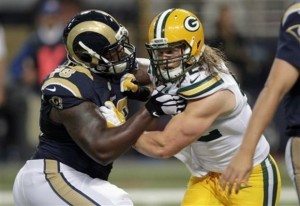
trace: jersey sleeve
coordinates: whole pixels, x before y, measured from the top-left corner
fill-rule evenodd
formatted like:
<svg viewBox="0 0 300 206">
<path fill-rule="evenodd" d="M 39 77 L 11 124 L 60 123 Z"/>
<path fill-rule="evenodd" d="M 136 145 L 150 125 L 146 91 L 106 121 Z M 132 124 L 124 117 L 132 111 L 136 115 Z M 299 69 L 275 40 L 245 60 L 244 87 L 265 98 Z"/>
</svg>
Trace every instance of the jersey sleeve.
<svg viewBox="0 0 300 206">
<path fill-rule="evenodd" d="M 224 82 L 219 73 L 215 72 L 210 74 L 206 74 L 205 72 L 201 72 L 197 74 L 197 73 L 190 75 L 187 76 L 182 84 L 183 85 L 179 88 L 177 93 L 182 97 L 188 100 L 195 99 L 203 98 L 210 95 L 223 88 Z"/>
<path fill-rule="evenodd" d="M 300 3 L 296 3 L 287 9 L 284 15 L 283 15 L 279 33 L 278 43 L 276 57 L 283 60 L 287 61 L 299 70 L 300 68 L 300 57 L 299 59 L 300 50 Z"/>
<path fill-rule="evenodd" d="M 78 71 L 78 69 L 70 68 L 61 68 L 56 71 L 54 75 L 50 75 L 44 82 L 41 89 L 43 101 L 50 104 L 54 107 L 61 110 L 69 108 L 78 105 L 84 101 L 90 100 L 90 95 L 92 91 L 89 91 L 89 88 L 92 89 L 92 84 L 90 79 L 92 76 L 88 76 L 83 73 Z"/>
</svg>

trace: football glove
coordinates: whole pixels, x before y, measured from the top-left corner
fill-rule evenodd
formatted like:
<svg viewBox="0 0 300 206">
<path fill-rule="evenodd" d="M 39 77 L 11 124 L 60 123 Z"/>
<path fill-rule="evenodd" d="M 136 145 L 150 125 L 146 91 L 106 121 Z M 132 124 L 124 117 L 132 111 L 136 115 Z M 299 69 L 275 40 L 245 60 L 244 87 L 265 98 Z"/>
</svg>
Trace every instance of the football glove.
<svg viewBox="0 0 300 206">
<path fill-rule="evenodd" d="M 147 101 L 150 96 L 150 89 L 145 86 L 139 86 L 136 80 L 134 75 L 129 73 L 125 73 L 121 78 L 120 83 L 120 91 L 122 92 L 131 99 L 133 99 L 141 101 Z"/>
<path fill-rule="evenodd" d="M 138 85 L 133 82 L 136 80 L 134 75 L 129 73 L 124 74 L 121 78 L 120 83 L 120 88 L 121 92 L 129 91 L 133 92 L 137 92 L 138 88 Z"/>
<path fill-rule="evenodd" d="M 146 102 L 145 106 L 148 111 L 152 116 L 157 117 L 161 116 L 162 115 L 175 115 L 182 112 L 185 108 L 187 103 L 186 100 L 178 96 L 163 93 L 162 91 L 165 86 L 162 85 L 158 87 L 152 92 L 150 99 Z"/>
<path fill-rule="evenodd" d="M 120 111 L 118 111 L 113 102 L 109 101 L 106 101 L 104 105 L 106 106 L 102 106 L 98 109 L 100 109 L 100 111 L 106 120 L 107 124 L 107 127 L 112 128 L 112 127 L 116 127 L 121 125 L 126 122 L 125 117 Z"/>
</svg>

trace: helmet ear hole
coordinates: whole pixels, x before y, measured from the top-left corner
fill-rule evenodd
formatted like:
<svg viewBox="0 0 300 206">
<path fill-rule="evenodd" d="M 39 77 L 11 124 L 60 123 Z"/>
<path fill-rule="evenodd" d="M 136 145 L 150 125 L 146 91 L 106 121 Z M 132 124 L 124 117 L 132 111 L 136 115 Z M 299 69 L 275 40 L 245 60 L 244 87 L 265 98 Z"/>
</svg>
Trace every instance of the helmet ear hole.
<svg viewBox="0 0 300 206">
<path fill-rule="evenodd" d="M 201 41 L 198 41 L 197 44 L 197 48 L 199 48 Z"/>
</svg>

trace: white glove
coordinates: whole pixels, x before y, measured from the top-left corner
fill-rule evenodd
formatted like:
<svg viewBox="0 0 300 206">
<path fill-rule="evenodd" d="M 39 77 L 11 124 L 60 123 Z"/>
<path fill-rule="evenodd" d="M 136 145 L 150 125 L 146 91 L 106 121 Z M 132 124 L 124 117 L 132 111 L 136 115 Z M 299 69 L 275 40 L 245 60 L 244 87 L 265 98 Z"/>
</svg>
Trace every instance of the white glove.
<svg viewBox="0 0 300 206">
<path fill-rule="evenodd" d="M 106 120 L 107 121 L 107 125 L 109 128 L 114 127 L 116 127 L 122 125 L 124 122 L 125 124 L 125 118 L 123 114 L 119 111 L 117 109 L 113 103 L 114 102 L 108 101 L 106 101 L 104 105 L 106 106 L 101 106 L 99 109 L 102 114 Z"/>
<path fill-rule="evenodd" d="M 185 109 L 186 105 L 186 100 L 176 95 L 172 95 L 163 93 L 162 91 L 165 87 L 166 86 L 162 85 L 158 87 L 152 92 L 152 93 L 150 98 L 146 104 L 145 105 L 145 106 L 149 113 L 153 116 L 158 117 L 161 115 L 175 115 L 182 112 Z"/>
</svg>

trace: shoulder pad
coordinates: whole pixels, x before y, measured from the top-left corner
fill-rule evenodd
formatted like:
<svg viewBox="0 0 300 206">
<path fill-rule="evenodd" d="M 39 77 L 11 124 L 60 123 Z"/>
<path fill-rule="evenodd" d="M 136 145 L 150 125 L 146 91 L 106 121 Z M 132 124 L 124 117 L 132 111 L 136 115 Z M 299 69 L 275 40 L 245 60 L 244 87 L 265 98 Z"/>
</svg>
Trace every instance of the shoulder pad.
<svg viewBox="0 0 300 206">
<path fill-rule="evenodd" d="M 297 16 L 299 16 L 299 17 L 298 19 L 300 19 L 299 11 L 300 13 L 300 3 L 296 3 L 292 5 L 285 11 L 285 12 L 282 18 L 282 25 L 286 25 L 285 24 L 290 16 L 294 14 Z"/>
<path fill-rule="evenodd" d="M 215 72 L 211 74 L 206 74 L 206 71 L 199 71 L 196 73 L 192 74 L 188 74 L 182 83 L 180 88 L 178 90 L 178 95 L 179 95 L 186 99 L 193 99 L 202 98 L 204 97 L 212 94 L 220 89 L 220 84 L 221 86 L 224 82 L 220 75 L 216 72 Z"/>
<path fill-rule="evenodd" d="M 54 94 L 56 95 L 60 95 L 58 94 L 64 95 L 68 94 L 68 96 L 71 95 L 78 98 L 82 98 L 83 97 L 80 90 L 76 84 L 75 84 L 71 81 L 70 80 L 61 78 L 54 77 L 46 80 L 43 84 L 41 90 L 43 94 L 50 95 Z"/>
<path fill-rule="evenodd" d="M 59 91 L 60 86 L 61 87 L 68 91 L 76 97 L 81 98 L 83 97 L 86 89 L 90 87 L 88 85 L 92 84 L 93 77 L 91 73 L 88 69 L 81 66 L 67 66 L 63 65 L 58 68 L 50 74 L 48 78 L 43 82 L 42 89 L 41 87 L 42 92 L 46 90 L 44 89 L 55 85 L 56 91 Z M 45 89 L 47 90 L 49 91 L 49 89 Z M 53 88 L 52 91 L 50 90 L 52 92 L 53 92 Z"/>
<path fill-rule="evenodd" d="M 300 67 L 299 51 L 300 37 L 300 3 L 296 3 L 289 7 L 286 11 L 282 19 L 282 23 L 280 29 L 279 35 L 278 42 L 276 57 L 280 59 L 282 59 L 288 62 L 294 66 L 294 67 L 299 69 Z"/>
<path fill-rule="evenodd" d="M 47 79 L 43 83 L 41 90 L 44 100 L 52 101 L 54 97 L 55 102 L 62 101 L 62 105 L 60 105 L 60 109 L 70 107 L 74 104 L 85 99 L 89 98 L 91 91 L 92 87 L 92 83 L 93 77 L 89 70 L 83 67 L 77 66 L 73 67 L 67 66 L 61 66 L 51 73 Z"/>
</svg>

